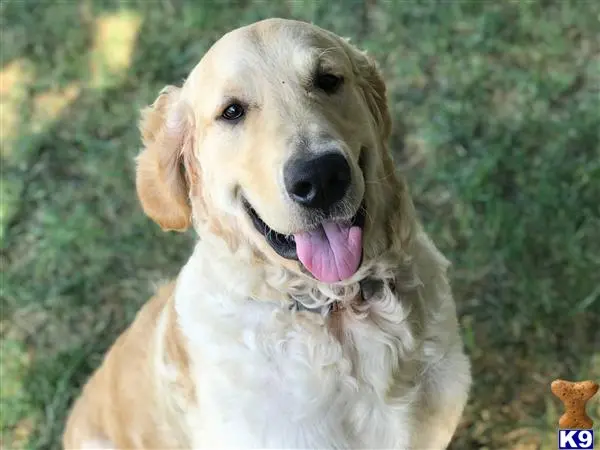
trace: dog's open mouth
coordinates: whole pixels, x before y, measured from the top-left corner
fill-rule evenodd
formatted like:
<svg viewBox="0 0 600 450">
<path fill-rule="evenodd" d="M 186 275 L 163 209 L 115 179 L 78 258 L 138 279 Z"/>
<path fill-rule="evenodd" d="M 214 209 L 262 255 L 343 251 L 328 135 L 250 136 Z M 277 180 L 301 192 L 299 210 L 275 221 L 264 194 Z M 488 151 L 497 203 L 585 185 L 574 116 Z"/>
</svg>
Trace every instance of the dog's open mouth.
<svg viewBox="0 0 600 450">
<path fill-rule="evenodd" d="M 362 237 L 365 220 L 365 207 L 363 202 L 354 217 L 347 221 L 324 221 L 315 229 L 289 235 L 278 233 L 269 227 L 247 201 L 243 199 L 244 206 L 255 227 L 264 237 L 277 254 L 288 259 L 298 259 L 309 272 L 318 280 L 330 283 L 341 281 L 350 277 L 357 271 L 362 262 Z"/>
</svg>

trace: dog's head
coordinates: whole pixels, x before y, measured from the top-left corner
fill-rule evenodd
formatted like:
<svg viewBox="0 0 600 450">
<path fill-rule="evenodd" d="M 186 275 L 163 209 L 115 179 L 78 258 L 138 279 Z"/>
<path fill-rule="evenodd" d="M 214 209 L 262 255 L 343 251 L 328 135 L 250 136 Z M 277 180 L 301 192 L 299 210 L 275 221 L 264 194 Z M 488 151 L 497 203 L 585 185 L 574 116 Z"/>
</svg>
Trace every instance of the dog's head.
<svg viewBox="0 0 600 450">
<path fill-rule="evenodd" d="M 181 88 L 169 86 L 162 91 L 154 104 L 143 112 L 141 128 L 145 148 L 138 158 L 137 190 L 145 212 L 165 229 L 185 230 L 193 223 L 199 234 L 210 233 L 220 236 L 232 247 L 249 244 L 261 257 L 298 273 L 309 273 L 322 282 L 333 283 L 350 278 L 357 270 L 362 261 L 381 251 L 388 229 L 389 208 L 394 209 L 403 186 L 395 175 L 386 144 L 390 131 L 390 119 L 386 102 L 385 85 L 374 62 L 343 39 L 314 25 L 288 20 L 270 19 L 229 32 L 212 47 L 193 70 Z"/>
</svg>

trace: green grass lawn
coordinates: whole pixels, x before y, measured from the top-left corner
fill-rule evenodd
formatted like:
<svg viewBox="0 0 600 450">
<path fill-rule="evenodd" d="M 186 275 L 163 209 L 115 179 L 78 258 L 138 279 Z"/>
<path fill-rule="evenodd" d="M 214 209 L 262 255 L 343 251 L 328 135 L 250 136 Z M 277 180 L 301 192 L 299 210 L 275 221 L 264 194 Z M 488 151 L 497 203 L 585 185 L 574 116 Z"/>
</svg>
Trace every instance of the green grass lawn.
<svg viewBox="0 0 600 450">
<path fill-rule="evenodd" d="M 555 430 L 561 407 L 548 388 L 553 378 L 600 379 L 600 2 L 581 0 L 522 2 L 501 0 L 443 1 L 235 1 L 61 2 L 13 0 L 1 2 L 1 263 L 1 448 L 57 448 L 67 408 L 107 348 L 160 281 L 175 275 L 190 253 L 194 236 L 163 233 L 143 214 L 135 196 L 133 159 L 140 147 L 137 121 L 139 108 L 151 102 L 166 83 L 179 83 L 211 44 L 228 29 L 273 15 L 308 20 L 350 38 L 378 58 L 390 86 L 390 105 L 397 125 L 392 144 L 398 163 L 411 180 L 419 213 L 438 245 L 453 262 L 452 277 L 467 350 L 473 360 L 474 385 L 470 402 L 452 449 L 556 449 Z M 600 421 L 600 394 L 588 409 Z"/>
</svg>

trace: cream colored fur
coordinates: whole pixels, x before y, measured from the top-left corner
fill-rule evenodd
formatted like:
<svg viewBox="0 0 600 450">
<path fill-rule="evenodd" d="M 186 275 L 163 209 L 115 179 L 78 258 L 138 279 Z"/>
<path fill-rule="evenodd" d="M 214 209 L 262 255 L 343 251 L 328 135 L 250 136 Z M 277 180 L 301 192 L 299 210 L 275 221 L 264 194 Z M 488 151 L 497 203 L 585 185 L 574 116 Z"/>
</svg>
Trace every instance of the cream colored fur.
<svg viewBox="0 0 600 450">
<path fill-rule="evenodd" d="M 65 430 L 64 448 L 320 448 L 444 449 L 449 443 L 466 402 L 470 383 L 470 371 L 459 334 L 454 303 L 446 274 L 448 265 L 417 220 L 405 181 L 395 171 L 387 146 L 391 123 L 385 97 L 385 86 L 374 63 L 346 41 L 316 26 L 273 18 L 229 33 L 212 47 L 181 87 L 167 87 L 144 114 L 141 126 L 145 146 L 138 160 L 137 189 L 144 211 L 165 229 L 182 230 L 193 224 L 199 238 L 192 255 L 175 282 L 161 288 L 111 350 L 74 405 Z M 331 286 L 314 280 L 295 261 L 280 258 L 253 227 L 239 198 L 243 195 L 271 228 L 288 235 L 301 230 L 310 217 L 285 197 L 281 179 L 282 164 L 297 150 L 299 140 L 317 149 L 336 143 L 342 149 L 352 169 L 352 186 L 343 204 L 350 218 L 364 197 L 367 211 L 363 266 L 349 279 Z M 343 90 L 331 97 L 312 90 L 311 75 L 316 67 L 345 76 Z M 217 117 L 233 96 L 249 104 L 243 122 L 231 126 Z M 313 309 L 336 302 L 343 309 L 331 313 L 289 309 L 296 301 Z M 358 157 L 366 151 L 367 166 L 361 170 Z"/>
</svg>

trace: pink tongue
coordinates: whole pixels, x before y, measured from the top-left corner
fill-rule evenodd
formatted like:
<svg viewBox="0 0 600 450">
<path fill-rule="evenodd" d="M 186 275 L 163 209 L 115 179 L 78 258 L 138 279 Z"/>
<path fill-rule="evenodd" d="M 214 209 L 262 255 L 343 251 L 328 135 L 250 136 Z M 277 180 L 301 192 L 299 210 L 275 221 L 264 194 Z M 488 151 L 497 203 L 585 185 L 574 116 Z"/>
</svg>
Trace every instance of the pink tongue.
<svg viewBox="0 0 600 450">
<path fill-rule="evenodd" d="M 330 283 L 339 281 L 349 278 L 357 271 L 362 254 L 362 228 L 355 226 L 346 226 L 330 222 L 325 222 L 317 229 L 313 231 L 294 234 L 298 258 L 317 280 Z"/>
</svg>

